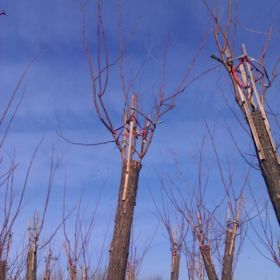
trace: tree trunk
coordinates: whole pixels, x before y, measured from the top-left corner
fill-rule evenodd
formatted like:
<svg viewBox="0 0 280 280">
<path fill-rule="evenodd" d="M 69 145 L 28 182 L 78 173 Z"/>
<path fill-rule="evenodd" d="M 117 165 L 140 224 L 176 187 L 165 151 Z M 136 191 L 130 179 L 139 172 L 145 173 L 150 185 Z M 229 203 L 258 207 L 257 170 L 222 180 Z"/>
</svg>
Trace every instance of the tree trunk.
<svg viewBox="0 0 280 280">
<path fill-rule="evenodd" d="M 0 280 L 6 280 L 6 276 L 7 262 L 6 260 L 0 260 Z"/>
<path fill-rule="evenodd" d="M 77 280 L 77 274 L 76 265 L 70 265 L 69 268 L 70 280 Z"/>
<path fill-rule="evenodd" d="M 50 249 L 49 248 L 49 252 L 46 258 L 46 264 L 45 269 L 44 276 L 43 280 L 51 280 L 51 269 L 52 253 Z"/>
<path fill-rule="evenodd" d="M 258 134 L 261 145 L 263 149 L 264 155 L 264 159 L 262 160 L 258 157 L 263 177 L 265 181 L 270 198 L 279 224 L 280 226 L 280 169 L 277 157 L 277 153 L 275 152 L 273 147 L 268 133 L 266 129 L 264 120 L 259 110 L 254 111 L 256 112 L 252 112 L 252 118 Z M 258 150 L 257 153 L 258 156 Z"/>
<path fill-rule="evenodd" d="M 179 278 L 180 261 L 180 254 L 176 251 L 172 253 L 172 263 L 171 276 L 171 280 L 178 280 Z"/>
<path fill-rule="evenodd" d="M 225 280 L 232 280 L 233 278 L 233 262 L 234 248 L 235 240 L 237 232 L 238 225 L 235 223 L 230 222 L 227 226 L 226 232 L 225 243 L 225 250 L 223 258 L 222 278 L 220 279 Z"/>
<path fill-rule="evenodd" d="M 209 280 L 218 280 L 218 278 L 212 261 L 211 250 L 209 246 L 207 245 L 201 245 L 200 248 L 203 259 L 204 264 L 207 275 Z"/>
<path fill-rule="evenodd" d="M 31 250 L 28 251 L 27 258 L 27 267 L 26 280 L 36 280 L 36 270 L 37 262 L 36 251 L 31 249 Z"/>
<path fill-rule="evenodd" d="M 48 270 L 46 273 L 45 271 L 44 278 L 42 279 L 46 280 L 50 280 L 51 278 L 50 277 L 50 273 Z"/>
<path fill-rule="evenodd" d="M 123 163 L 122 170 L 122 174 L 119 192 L 118 203 L 116 212 L 113 238 L 111 243 L 110 252 L 110 256 L 109 263 L 107 271 L 107 280 L 124 280 L 125 278 L 129 249 L 131 230 L 133 218 L 134 209 L 136 202 L 136 198 L 137 194 L 139 173 L 141 168 L 140 162 L 133 160 L 130 165 L 128 175 L 126 174 L 127 168 L 127 164 L 125 160 Z M 123 197 L 125 186 L 126 176 L 128 176 L 127 186 L 126 193 L 125 197 Z"/>
<path fill-rule="evenodd" d="M 82 280 L 88 280 L 88 276 L 87 269 L 88 271 L 87 267 L 83 267 L 82 276 Z"/>
</svg>

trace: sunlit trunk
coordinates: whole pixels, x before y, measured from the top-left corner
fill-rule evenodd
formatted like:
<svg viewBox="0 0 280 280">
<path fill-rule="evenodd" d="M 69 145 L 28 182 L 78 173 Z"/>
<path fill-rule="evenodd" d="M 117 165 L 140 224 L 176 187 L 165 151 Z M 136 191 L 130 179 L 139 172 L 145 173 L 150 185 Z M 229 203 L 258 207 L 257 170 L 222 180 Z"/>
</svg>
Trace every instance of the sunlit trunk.
<svg viewBox="0 0 280 280">
<path fill-rule="evenodd" d="M 218 278 L 215 270 L 214 265 L 212 261 L 211 250 L 209 246 L 207 245 L 201 245 L 200 248 L 201 253 L 203 258 L 204 266 L 209 280 L 218 280 Z"/>
<path fill-rule="evenodd" d="M 171 278 L 169 279 L 174 280 L 178 280 L 179 278 L 180 262 L 180 254 L 177 249 L 173 250 L 172 255 L 172 261 L 171 274 Z"/>
<path fill-rule="evenodd" d="M 127 169 L 126 161 L 124 161 L 122 169 L 122 174 L 119 192 L 118 202 L 115 219 L 115 224 L 113 238 L 111 243 L 110 252 L 110 256 L 109 263 L 107 271 L 107 280 L 124 280 L 126 272 L 129 250 L 131 231 L 132 224 L 133 218 L 134 208 L 136 204 L 136 198 L 137 194 L 139 173 L 141 168 L 141 164 L 136 160 L 131 161 L 129 169 Z M 127 175 L 127 170 L 130 172 Z M 125 191 L 125 196 L 123 195 Z"/>
<path fill-rule="evenodd" d="M 234 257 L 233 259 L 234 253 L 234 248 L 236 236 L 237 234 L 238 224 L 233 222 L 229 222 L 227 226 L 226 232 L 225 243 L 225 250 L 223 260 L 222 276 L 222 280 L 232 280 L 233 278 L 233 265 Z"/>
<path fill-rule="evenodd" d="M 30 248 L 28 252 L 27 259 L 27 267 L 26 280 L 35 280 L 37 279 L 36 275 L 37 257 L 36 250 L 35 250 L 32 248 Z"/>
</svg>

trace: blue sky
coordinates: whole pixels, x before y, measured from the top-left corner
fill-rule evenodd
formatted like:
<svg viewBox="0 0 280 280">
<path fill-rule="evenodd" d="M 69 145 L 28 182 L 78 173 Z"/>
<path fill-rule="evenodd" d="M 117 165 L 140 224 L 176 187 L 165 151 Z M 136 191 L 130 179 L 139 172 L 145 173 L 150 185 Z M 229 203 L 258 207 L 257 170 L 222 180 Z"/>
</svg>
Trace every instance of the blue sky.
<svg viewBox="0 0 280 280">
<path fill-rule="evenodd" d="M 2 0 L 0 8 L 6 11 L 7 17 L 0 17 L 0 60 L 1 110 L 27 64 L 37 55 L 36 60 L 26 78 L 20 92 L 26 87 L 26 94 L 10 131 L 2 154 L 6 160 L 14 148 L 19 165 L 17 180 L 21 181 L 33 150 L 40 140 L 44 140 L 34 164 L 25 199 L 26 205 L 15 230 L 21 232 L 26 228 L 35 208 L 42 212 L 42 202 L 46 188 L 52 145 L 60 163 L 56 174 L 46 227 L 46 236 L 61 219 L 64 180 L 66 176 L 66 198 L 69 209 L 77 205 L 80 192 L 84 193 L 83 207 L 86 215 L 94 206 L 102 189 L 94 231 L 94 250 L 100 247 L 108 227 L 112 230 L 115 205 L 120 178 L 121 158 L 116 148 L 112 145 L 93 147 L 81 147 L 69 145 L 57 136 L 56 129 L 61 126 L 66 136 L 74 140 L 88 143 L 107 140 L 110 136 L 98 121 L 93 107 L 88 70 L 82 48 L 80 1 L 72 0 L 28 1 Z M 197 180 L 195 166 L 199 149 L 198 145 L 206 134 L 205 120 L 214 131 L 216 144 L 223 163 L 229 158 L 235 170 L 237 185 L 242 179 L 246 166 L 236 150 L 227 129 L 229 125 L 243 152 L 253 153 L 253 145 L 228 108 L 217 87 L 222 88 L 240 119 L 243 118 L 234 101 L 231 86 L 223 68 L 219 67 L 188 88 L 177 100 L 176 108 L 162 119 L 163 123 L 159 125 L 149 152 L 143 161 L 139 187 L 139 193 L 135 216 L 135 235 L 141 235 L 139 243 L 144 243 L 153 233 L 158 223 L 150 192 L 158 197 L 161 177 L 171 177 L 176 175 L 174 157 L 183 171 L 187 182 L 178 184 L 183 188 L 190 188 Z M 211 23 L 201 1 L 189 0 L 160 0 L 142 1 L 122 1 L 122 16 L 125 35 L 134 24 L 138 23 L 128 48 L 128 62 L 132 68 L 139 66 L 148 53 L 148 61 L 141 79 L 136 83 L 135 90 L 142 93 L 147 101 L 159 82 L 159 67 L 160 55 L 167 43 L 171 42 L 167 71 L 167 90 L 172 89 L 184 72 L 200 43 L 202 34 L 209 33 L 206 44 L 191 75 L 193 77 L 214 65 L 209 55 L 217 53 L 211 31 Z M 260 1 L 249 0 L 238 5 L 238 34 L 235 47 L 238 54 L 240 43 L 245 42 L 251 56 L 257 57 L 265 39 L 264 33 L 273 25 L 274 34 L 267 60 L 267 70 L 271 70 L 274 61 L 279 57 L 280 5 L 279 0 Z M 280 276 L 278 268 L 259 255 L 250 242 L 246 239 L 236 271 L 236 279 L 275 279 Z M 142 277 L 159 274 L 168 280 L 169 270 L 169 245 L 164 228 L 160 226 L 151 249 L 144 260 L 141 272 Z M 103 7 L 104 22 L 107 34 L 110 57 L 114 58 L 118 53 L 118 33 L 115 1 L 105 0 Z M 208 139 L 205 158 L 207 171 L 212 175 L 209 185 L 209 201 L 215 201 L 223 192 L 216 168 L 214 155 Z M 114 117 L 116 125 L 121 122 L 119 105 L 121 97 L 117 72 L 113 70 L 108 95 L 107 104 Z M 87 1 L 86 12 L 91 49 L 96 49 L 94 1 Z M 279 81 L 275 81 L 266 98 L 274 111 L 279 114 Z M 258 197 L 266 197 L 263 181 L 257 171 L 252 171 L 250 179 Z M 272 123 L 272 129 L 275 139 L 279 141 L 279 131 Z M 61 232 L 56 241 L 59 247 L 64 240 Z M 218 1 L 223 15 L 225 1 Z M 182 268 L 182 280 L 186 273 Z M 71 231 L 72 226 L 70 219 L 68 225 Z"/>
</svg>

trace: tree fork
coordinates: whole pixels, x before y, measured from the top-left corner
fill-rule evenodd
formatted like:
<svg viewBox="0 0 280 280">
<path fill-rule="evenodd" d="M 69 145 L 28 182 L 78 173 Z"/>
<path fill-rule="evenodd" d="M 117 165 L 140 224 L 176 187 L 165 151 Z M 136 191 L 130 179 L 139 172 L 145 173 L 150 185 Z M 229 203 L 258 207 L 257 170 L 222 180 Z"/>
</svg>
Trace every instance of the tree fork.
<svg viewBox="0 0 280 280">
<path fill-rule="evenodd" d="M 123 161 L 121 181 L 120 186 L 117 209 L 115 218 L 115 222 L 113 238 L 111 243 L 110 252 L 110 256 L 109 263 L 107 271 L 107 280 L 124 280 L 125 278 L 129 250 L 131 231 L 134 209 L 136 202 L 138 183 L 139 173 L 141 169 L 141 162 L 133 159 L 130 163 L 129 169 L 127 169 L 127 161 Z M 126 178 L 126 174 L 127 170 L 129 170 L 127 186 L 125 200 L 123 200 L 123 195 L 125 184 Z"/>
<path fill-rule="evenodd" d="M 235 240 L 237 232 L 238 227 L 238 223 L 234 221 L 233 222 L 229 221 L 227 227 L 226 231 L 225 244 L 225 250 L 223 259 L 222 280 L 232 280 L 233 278 L 233 270 L 234 250 Z"/>
</svg>

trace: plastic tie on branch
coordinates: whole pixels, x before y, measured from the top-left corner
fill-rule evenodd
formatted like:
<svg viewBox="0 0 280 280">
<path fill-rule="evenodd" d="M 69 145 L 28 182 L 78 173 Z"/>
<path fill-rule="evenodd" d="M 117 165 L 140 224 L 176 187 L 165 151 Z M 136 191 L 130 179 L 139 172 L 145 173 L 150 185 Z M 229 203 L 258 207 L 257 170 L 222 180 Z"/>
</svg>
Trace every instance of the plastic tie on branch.
<svg viewBox="0 0 280 280">
<path fill-rule="evenodd" d="M 142 128 L 142 137 L 145 141 L 146 140 L 148 131 L 146 131 L 148 130 L 144 128 L 143 130 Z"/>
<path fill-rule="evenodd" d="M 236 78 L 237 73 L 240 73 L 239 67 L 245 62 L 249 64 L 251 68 L 251 70 L 255 72 L 254 82 L 257 83 L 261 83 L 262 79 L 263 80 L 265 81 L 263 85 L 267 88 L 271 87 L 271 82 L 268 74 L 264 65 L 258 60 L 249 56 L 245 53 L 241 55 L 233 58 L 228 57 L 225 62 L 220 58 L 214 54 L 213 53 L 210 57 L 215 60 L 224 65 L 226 65 L 230 67 L 231 72 L 235 77 Z M 246 85 L 242 86 L 242 82 L 241 84 L 239 77 L 237 80 L 238 84 L 244 88 Z M 234 67 L 234 62 L 235 62 L 238 61 L 237 65 L 235 66 Z"/>
<path fill-rule="evenodd" d="M 172 250 L 172 255 L 174 258 L 177 254 L 177 249 L 175 248 L 173 249 Z"/>
</svg>

